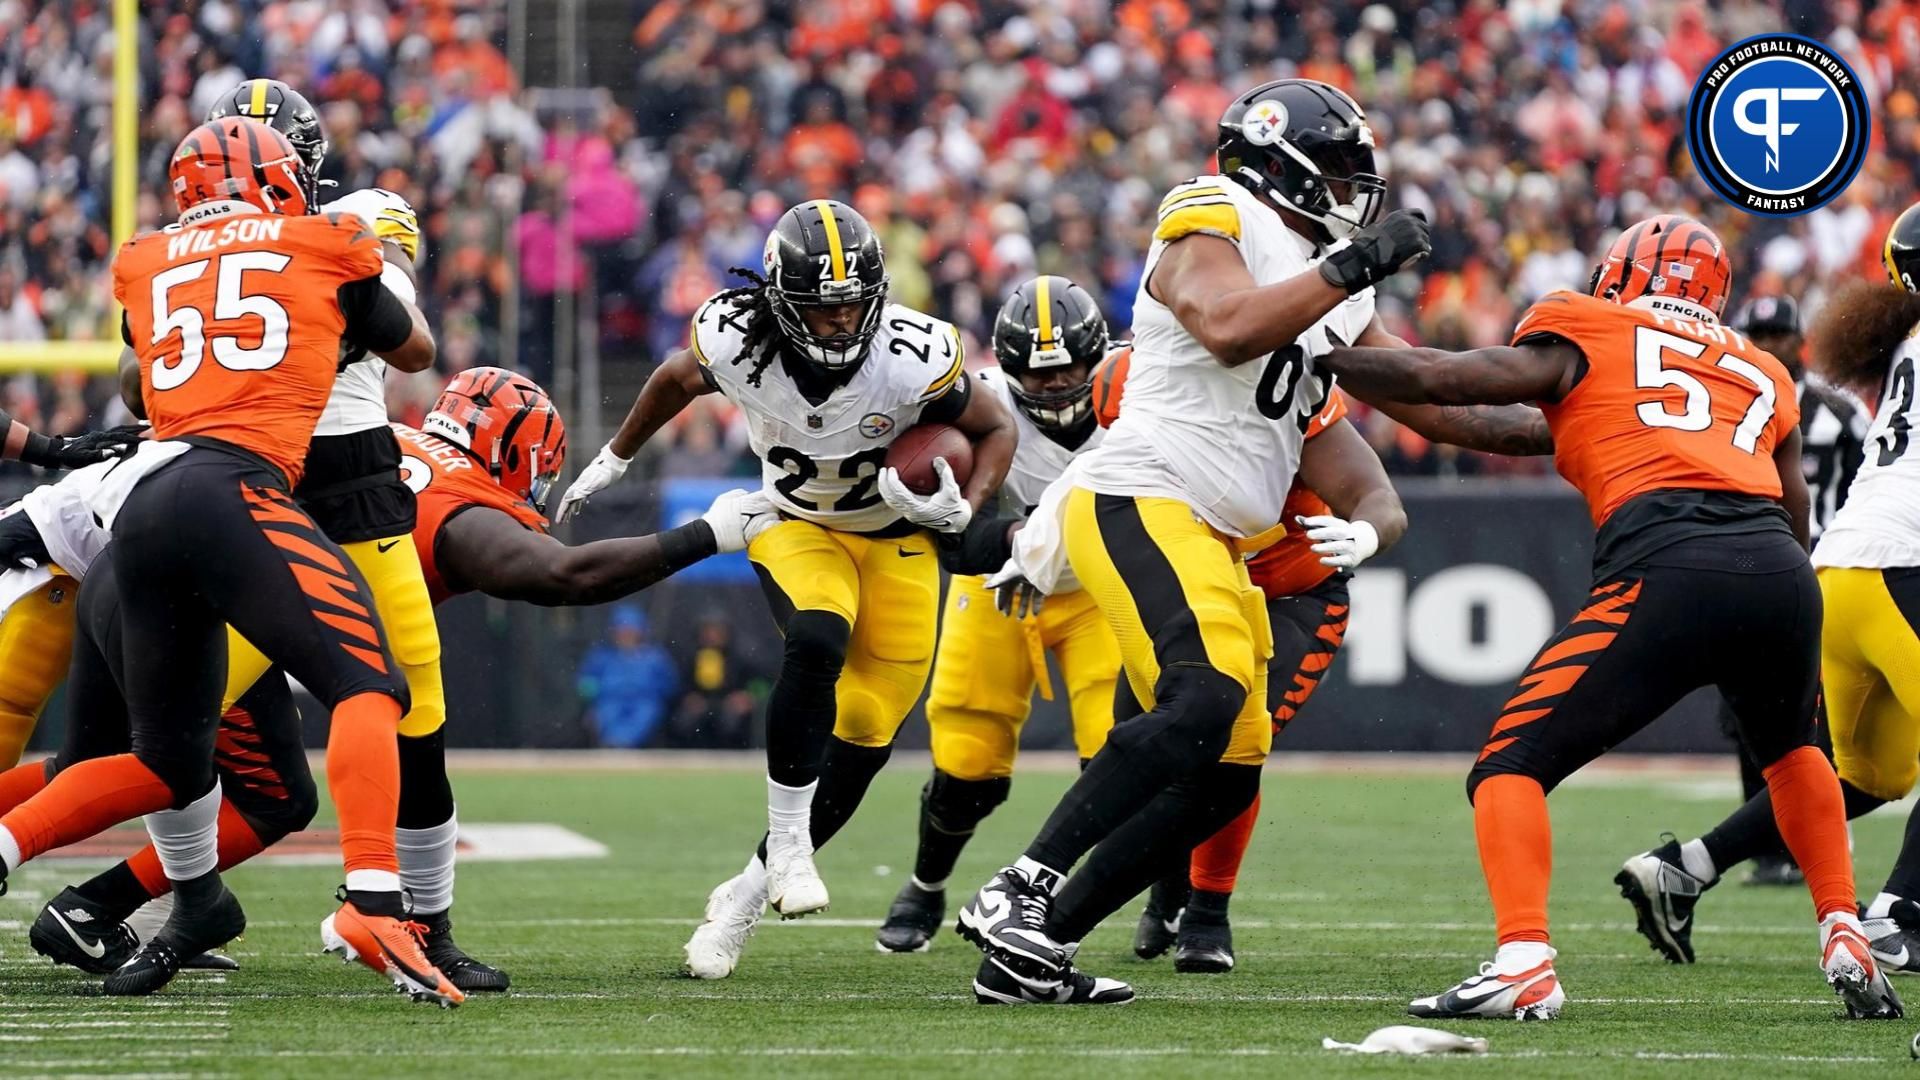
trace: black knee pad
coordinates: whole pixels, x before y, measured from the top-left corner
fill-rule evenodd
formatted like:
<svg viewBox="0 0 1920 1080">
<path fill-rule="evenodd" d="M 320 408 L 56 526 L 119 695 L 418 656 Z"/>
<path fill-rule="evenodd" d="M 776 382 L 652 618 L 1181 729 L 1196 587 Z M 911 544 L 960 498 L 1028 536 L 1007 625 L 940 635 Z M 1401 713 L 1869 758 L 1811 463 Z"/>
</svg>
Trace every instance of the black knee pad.
<svg viewBox="0 0 1920 1080">
<path fill-rule="evenodd" d="M 431 828 L 443 824 L 453 816 L 455 805 L 445 765 L 444 728 L 422 737 L 400 736 L 398 740 L 401 784 L 398 808 L 397 827 L 407 829 Z"/>
<path fill-rule="evenodd" d="M 1157 702 L 1153 710 L 1132 720 L 1114 725 L 1106 746 L 1123 753 L 1149 753 L 1160 757 L 1175 774 L 1187 774 L 1218 761 L 1230 743 L 1234 723 L 1246 701 L 1247 691 L 1231 678 L 1208 666 L 1181 663 L 1165 670 L 1155 688 Z"/>
<path fill-rule="evenodd" d="M 936 769 L 922 791 L 922 803 L 929 820 L 944 833 L 961 834 L 970 832 L 1008 797 L 1012 778 L 1004 777 L 981 780 L 964 780 Z"/>
<path fill-rule="evenodd" d="M 262 843 L 270 846 L 283 838 L 306 828 L 317 814 L 318 802 L 316 785 L 310 772 L 302 770 L 296 775 L 282 776 L 279 785 L 263 787 L 241 781 L 231 774 L 223 776 L 223 796 L 248 823 Z"/>
<path fill-rule="evenodd" d="M 840 616 L 827 611 L 803 610 L 795 613 L 786 622 L 782 678 L 794 677 L 831 684 L 837 681 L 845 661 L 851 632 L 851 625 Z"/>
</svg>

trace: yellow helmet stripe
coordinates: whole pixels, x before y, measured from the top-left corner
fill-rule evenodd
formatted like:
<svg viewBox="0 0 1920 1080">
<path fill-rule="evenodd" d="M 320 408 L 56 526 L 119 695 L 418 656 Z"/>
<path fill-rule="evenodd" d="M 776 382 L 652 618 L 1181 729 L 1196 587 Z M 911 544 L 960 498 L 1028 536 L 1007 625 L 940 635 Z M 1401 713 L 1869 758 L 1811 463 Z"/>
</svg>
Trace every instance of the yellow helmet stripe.
<svg viewBox="0 0 1920 1080">
<path fill-rule="evenodd" d="M 816 200 L 814 205 L 820 214 L 828 239 L 832 279 L 837 282 L 847 280 L 841 234 L 829 200 Z"/>
<path fill-rule="evenodd" d="M 1039 328 L 1038 344 L 1050 346 L 1054 341 L 1053 315 L 1051 305 L 1050 285 L 1051 277 L 1043 275 L 1036 278 L 1036 305 Z"/>
<path fill-rule="evenodd" d="M 265 79 L 255 79 L 252 84 L 250 103 L 248 115 L 256 119 L 262 118 L 265 112 L 267 91 L 270 83 Z"/>
<path fill-rule="evenodd" d="M 1894 261 L 1894 239 L 1896 228 L 1889 227 L 1883 246 L 1883 262 L 1888 273 L 1890 282 L 1896 286 L 1905 287 Z"/>
</svg>

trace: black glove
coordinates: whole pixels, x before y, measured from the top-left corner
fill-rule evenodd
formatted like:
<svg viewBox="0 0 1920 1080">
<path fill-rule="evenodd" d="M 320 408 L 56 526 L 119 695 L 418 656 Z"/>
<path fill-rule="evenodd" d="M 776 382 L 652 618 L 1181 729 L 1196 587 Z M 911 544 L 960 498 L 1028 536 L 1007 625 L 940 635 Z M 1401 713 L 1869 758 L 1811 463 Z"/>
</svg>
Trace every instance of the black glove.
<svg viewBox="0 0 1920 1080">
<path fill-rule="evenodd" d="M 1430 254 L 1429 226 L 1422 211 L 1395 210 L 1377 223 L 1355 233 L 1349 245 L 1325 257 L 1319 265 L 1319 272 L 1327 282 L 1351 295 L 1372 286 L 1414 260 Z"/>
<path fill-rule="evenodd" d="M 1012 537 L 1015 526 L 1023 524 L 1025 518 L 1011 517 L 990 517 L 977 513 L 961 533 L 935 533 L 937 556 L 942 566 L 949 574 L 980 575 L 990 574 L 1001 568 L 1012 555 Z"/>
<path fill-rule="evenodd" d="M 103 461 L 123 458 L 132 454 L 141 440 L 144 427 L 129 425 L 98 432 L 91 432 L 72 437 L 62 436 L 44 437 L 32 433 L 20 457 L 23 462 L 44 468 L 63 469 L 77 469 Z"/>
<path fill-rule="evenodd" d="M 20 510 L 16 509 L 0 518 L 0 569 L 32 569 L 51 564 L 52 559 L 41 536 L 29 516 Z"/>
</svg>

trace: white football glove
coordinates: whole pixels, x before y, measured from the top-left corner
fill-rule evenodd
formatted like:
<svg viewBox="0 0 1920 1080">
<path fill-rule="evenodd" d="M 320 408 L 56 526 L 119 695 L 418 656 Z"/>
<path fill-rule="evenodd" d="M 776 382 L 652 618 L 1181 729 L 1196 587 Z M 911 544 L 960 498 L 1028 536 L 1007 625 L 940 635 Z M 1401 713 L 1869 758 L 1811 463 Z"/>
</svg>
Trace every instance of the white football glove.
<svg viewBox="0 0 1920 1080">
<path fill-rule="evenodd" d="M 1375 554 L 1379 548 L 1379 538 L 1374 526 L 1363 520 L 1348 521 L 1331 515 L 1301 516 L 1296 519 L 1307 531 L 1306 536 L 1313 542 L 1312 550 L 1321 556 L 1320 561 L 1330 567 L 1351 570 Z"/>
<path fill-rule="evenodd" d="M 721 494 L 701 517 L 713 529 L 719 554 L 743 551 L 761 533 L 778 523 L 779 518 L 769 497 L 762 491 L 749 492 L 743 489 L 735 489 Z"/>
<path fill-rule="evenodd" d="M 390 240 L 398 244 L 410 259 L 417 258 L 421 236 L 421 231 L 416 211 L 404 197 L 393 191 L 376 187 L 354 191 L 326 204 L 322 211 L 352 213 L 367 223 L 381 240 Z"/>
<path fill-rule="evenodd" d="M 935 458 L 933 467 L 940 482 L 940 488 L 930 496 L 920 496 L 907 487 L 893 467 L 882 468 L 878 478 L 878 489 L 886 503 L 912 523 L 941 533 L 958 533 L 964 531 L 971 520 L 973 510 L 962 494 L 949 466 L 944 458 Z"/>
<path fill-rule="evenodd" d="M 621 478 L 633 459 L 620 457 L 613 449 L 610 441 L 586 467 L 564 493 L 555 514 L 555 523 L 564 523 L 577 513 L 590 497 Z"/>
<path fill-rule="evenodd" d="M 995 593 L 995 606 L 1003 614 L 1015 619 L 1040 615 L 1047 595 L 1025 577 L 1016 560 L 1010 558 L 1000 570 L 984 579 L 983 585 Z"/>
</svg>

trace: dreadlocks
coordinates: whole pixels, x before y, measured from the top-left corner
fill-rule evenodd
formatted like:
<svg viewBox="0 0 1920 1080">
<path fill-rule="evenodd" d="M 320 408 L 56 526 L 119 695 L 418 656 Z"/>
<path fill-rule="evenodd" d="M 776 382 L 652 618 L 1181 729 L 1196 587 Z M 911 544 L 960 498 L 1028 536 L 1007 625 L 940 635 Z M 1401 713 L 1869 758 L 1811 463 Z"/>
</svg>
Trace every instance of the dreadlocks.
<svg viewBox="0 0 1920 1080">
<path fill-rule="evenodd" d="M 1842 288 L 1823 306 L 1812 327 L 1812 368 L 1829 381 L 1860 393 L 1871 401 L 1878 398 L 1894 352 L 1920 322 L 1920 297 L 1883 282 L 1854 282 Z"/>
<path fill-rule="evenodd" d="M 726 290 L 719 294 L 718 299 L 746 312 L 746 324 L 743 337 L 743 347 L 733 361 L 736 365 L 749 356 L 755 356 L 747 381 L 750 386 L 760 387 L 763 371 L 769 366 L 778 352 L 777 337 L 773 332 L 776 321 L 767 292 L 769 282 L 759 273 L 743 267 L 730 267 L 729 272 L 748 281 L 749 285 Z"/>
</svg>

